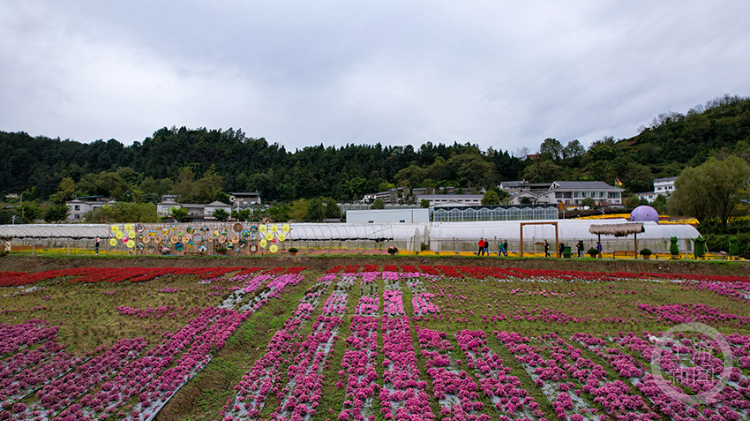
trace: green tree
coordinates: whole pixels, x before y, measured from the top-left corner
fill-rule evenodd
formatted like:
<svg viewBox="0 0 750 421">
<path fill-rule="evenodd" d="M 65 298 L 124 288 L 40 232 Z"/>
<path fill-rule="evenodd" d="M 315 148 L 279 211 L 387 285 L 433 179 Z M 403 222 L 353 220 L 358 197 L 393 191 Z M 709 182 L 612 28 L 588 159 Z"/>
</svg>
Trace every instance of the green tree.
<svg viewBox="0 0 750 421">
<path fill-rule="evenodd" d="M 268 213 L 272 220 L 278 222 L 287 222 L 290 218 L 289 214 L 291 209 L 291 203 L 285 203 L 283 204 L 279 204 L 268 209 Z"/>
<path fill-rule="evenodd" d="M 546 138 L 542 143 L 540 147 L 540 154 L 543 160 L 545 159 L 552 160 L 556 162 L 560 160 L 563 156 L 563 151 L 564 149 L 561 143 L 557 140 L 553 138 Z"/>
<path fill-rule="evenodd" d="M 193 197 L 193 193 L 196 191 L 195 180 L 195 174 L 190 167 L 183 167 L 179 172 L 176 182 L 172 190 L 172 193 L 180 196 L 180 201 L 184 203 L 190 203 Z"/>
<path fill-rule="evenodd" d="M 420 208 L 429 208 L 430 205 L 430 201 L 427 199 L 421 199 L 420 202 Z"/>
<path fill-rule="evenodd" d="M 73 179 L 69 177 L 64 177 L 61 181 L 59 185 L 58 191 L 50 196 L 51 201 L 57 204 L 63 204 L 67 201 L 75 199 L 76 195 L 75 196 L 76 187 Z"/>
<path fill-rule="evenodd" d="M 288 217 L 293 220 L 298 221 L 302 221 L 306 219 L 308 211 L 308 202 L 304 199 L 300 199 L 293 202 L 288 212 Z"/>
<path fill-rule="evenodd" d="M 335 200 L 331 198 L 326 199 L 325 212 L 325 217 L 333 219 L 341 218 L 341 210 Z"/>
<path fill-rule="evenodd" d="M 307 210 L 306 220 L 312 222 L 318 222 L 322 221 L 325 217 L 325 211 L 322 200 L 319 198 L 314 198 L 308 202 L 308 212 Z"/>
<path fill-rule="evenodd" d="M 668 201 L 667 196 L 659 194 L 650 205 L 661 215 L 668 214 Z"/>
<path fill-rule="evenodd" d="M 531 199 L 527 196 L 526 196 L 519 198 L 519 203 L 522 204 L 526 205 L 531 204 L 533 203 Z"/>
<path fill-rule="evenodd" d="M 396 173 L 395 178 L 396 181 L 399 182 L 406 180 L 408 181 L 410 186 L 420 186 L 424 179 L 427 178 L 427 170 L 422 168 L 417 165 L 413 164 L 408 167 L 400 170 Z"/>
<path fill-rule="evenodd" d="M 119 200 L 121 200 L 124 195 L 124 193 L 130 190 L 130 186 L 120 175 L 115 172 L 101 172 L 95 182 L 96 190 L 96 194 L 106 196 L 113 197 Z"/>
<path fill-rule="evenodd" d="M 686 168 L 675 182 L 675 191 L 669 199 L 669 207 L 671 211 L 695 217 L 701 222 L 709 218 L 718 218 L 725 227 L 729 218 L 742 200 L 748 198 L 748 182 L 750 178 L 750 166 L 743 160 L 733 155 L 723 160 L 711 158 L 703 164 L 695 168 Z"/>
<path fill-rule="evenodd" d="M 595 200 L 592 198 L 586 198 L 581 201 L 581 205 L 585 207 L 592 208 L 594 208 L 596 204 Z"/>
<path fill-rule="evenodd" d="M 156 206 L 152 203 L 138 203 L 118 202 L 111 205 L 106 205 L 88 212 L 84 216 L 84 220 L 89 223 L 115 223 L 119 222 L 124 223 L 142 222 L 143 223 L 155 223 L 159 220 L 156 210 Z"/>
<path fill-rule="evenodd" d="M 350 198 L 354 200 L 359 197 L 364 193 L 366 189 L 368 184 L 367 180 L 361 177 L 354 177 L 347 180 L 344 184 L 344 192 L 349 194 Z"/>
<path fill-rule="evenodd" d="M 248 208 L 249 209 L 233 210 L 231 213 L 232 218 L 236 219 L 238 221 L 246 222 L 250 220 L 251 212 L 252 211 Z"/>
<path fill-rule="evenodd" d="M 371 206 L 371 209 L 384 209 L 385 207 L 383 201 L 380 199 L 376 199 Z"/>
<path fill-rule="evenodd" d="M 229 217 L 230 215 L 231 214 L 222 208 L 218 208 L 213 211 L 212 216 L 217 220 L 223 222 L 225 222 Z"/>
<path fill-rule="evenodd" d="M 481 202 L 482 205 L 499 205 L 500 203 L 500 199 L 497 193 L 493 190 L 487 190 L 482 199 Z"/>
<path fill-rule="evenodd" d="M 57 204 L 52 206 L 47 209 L 44 214 L 44 220 L 49 223 L 60 222 L 66 220 L 68 216 L 70 210 L 67 205 L 63 204 Z"/>
<path fill-rule="evenodd" d="M 15 206 L 16 214 L 21 215 L 24 220 L 24 223 L 32 223 L 41 218 L 42 212 L 36 204 L 32 202 L 24 202 L 23 205 Z"/>
<path fill-rule="evenodd" d="M 582 144 L 577 139 L 569 142 L 562 150 L 562 158 L 567 161 L 572 160 L 576 160 L 581 157 L 585 154 L 586 150 Z"/>
<path fill-rule="evenodd" d="M 186 222 L 190 219 L 189 217 L 189 213 L 187 208 L 179 207 L 175 207 L 171 208 L 171 216 L 179 222 Z"/>
<path fill-rule="evenodd" d="M 552 182 L 560 179 L 563 168 L 550 160 L 536 160 L 535 162 L 525 168 L 522 173 L 522 178 L 530 182 L 536 183 L 537 182 Z"/>
</svg>

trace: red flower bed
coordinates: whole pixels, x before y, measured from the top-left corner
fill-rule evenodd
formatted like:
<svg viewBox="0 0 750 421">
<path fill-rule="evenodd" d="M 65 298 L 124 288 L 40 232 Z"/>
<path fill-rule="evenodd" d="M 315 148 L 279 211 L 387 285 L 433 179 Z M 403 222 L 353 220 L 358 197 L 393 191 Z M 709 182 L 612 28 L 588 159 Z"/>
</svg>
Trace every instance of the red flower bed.
<svg viewBox="0 0 750 421">
<path fill-rule="evenodd" d="M 379 270 L 379 265 L 364 265 L 362 272 L 378 272 Z"/>
<path fill-rule="evenodd" d="M 342 266 L 336 266 L 324 272 L 325 273 L 330 273 L 334 274 L 339 272 L 344 267 Z"/>
<path fill-rule="evenodd" d="M 398 272 L 399 270 L 397 266 L 395 265 L 385 265 L 384 268 L 384 272 Z"/>
<path fill-rule="evenodd" d="M 453 277 L 463 278 L 464 276 L 458 271 L 456 267 L 450 266 L 435 266 L 435 268 L 443 272 L 446 276 Z"/>
<path fill-rule="evenodd" d="M 430 275 L 434 275 L 438 276 L 442 274 L 432 266 L 423 265 L 419 265 L 419 269 L 425 274 Z"/>
<path fill-rule="evenodd" d="M 401 268 L 403 272 L 416 272 L 418 273 L 419 271 L 416 266 L 408 265 L 402 265 Z"/>
<path fill-rule="evenodd" d="M 359 270 L 359 265 L 347 265 L 344 271 L 344 273 L 357 273 Z"/>
</svg>

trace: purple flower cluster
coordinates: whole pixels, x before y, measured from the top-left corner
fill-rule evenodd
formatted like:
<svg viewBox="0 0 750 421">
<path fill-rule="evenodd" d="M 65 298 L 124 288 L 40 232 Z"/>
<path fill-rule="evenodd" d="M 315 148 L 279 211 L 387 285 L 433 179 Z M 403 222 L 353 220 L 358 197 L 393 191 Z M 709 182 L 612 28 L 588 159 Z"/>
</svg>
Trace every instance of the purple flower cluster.
<svg viewBox="0 0 750 421">
<path fill-rule="evenodd" d="M 678 324 L 680 323 L 699 322 L 709 324 L 716 324 L 721 323 L 736 327 L 742 327 L 750 324 L 750 317 L 742 316 L 734 314 L 723 313 L 718 309 L 702 304 L 688 303 L 683 304 L 669 304 L 660 306 L 656 306 L 647 304 L 638 304 L 639 309 L 645 313 L 652 315 L 659 321 Z"/>
<path fill-rule="evenodd" d="M 492 418 L 485 414 L 475 414 L 483 410 L 484 404 L 479 401 L 478 385 L 466 371 L 458 368 L 461 363 L 460 359 L 455 361 L 450 356 L 453 347 L 447 339 L 447 333 L 428 329 L 420 329 L 417 325 L 417 336 L 422 350 L 421 352 L 426 361 L 427 374 L 433 379 L 433 394 L 440 404 L 442 419 L 448 421 L 458 420 L 479 421 L 488 421 Z"/>
<path fill-rule="evenodd" d="M 364 421 L 367 411 L 371 408 L 374 395 L 381 389 L 376 382 L 379 376 L 376 370 L 376 361 L 378 353 L 378 318 L 354 315 L 351 326 L 351 335 L 346 341 L 347 346 L 342 363 L 342 370 L 338 374 L 342 377 L 347 376 L 346 391 L 346 399 L 343 405 L 343 410 L 339 414 L 338 419 L 349 419 L 359 421 Z M 335 386 L 342 388 L 344 383 L 340 380 Z M 358 307 L 362 306 L 362 301 L 368 297 L 362 297 Z M 377 313 L 377 299 L 374 309 Z"/>
<path fill-rule="evenodd" d="M 148 418 L 150 410 L 154 414 L 160 410 L 174 394 L 178 390 L 206 366 L 212 358 L 214 350 L 220 350 L 228 338 L 247 316 L 230 310 L 213 308 L 208 308 L 198 317 L 208 320 L 209 326 L 195 338 L 187 351 L 181 355 L 175 366 L 164 371 L 154 380 L 148 383 L 144 391 L 139 396 L 139 403 L 126 419 L 131 420 L 141 420 L 143 416 Z"/>
<path fill-rule="evenodd" d="M 492 400 L 497 410 L 502 414 L 500 418 L 504 421 L 509 420 L 513 417 L 525 415 L 527 419 L 534 419 L 545 420 L 539 406 L 522 386 L 520 380 L 515 376 L 510 375 L 510 368 L 504 365 L 502 359 L 488 348 L 486 333 L 482 331 L 460 330 L 455 334 L 460 349 L 463 351 L 467 367 L 473 368 L 479 371 L 478 377 L 481 391 Z"/>
<path fill-rule="evenodd" d="M 405 314 L 403 305 L 402 292 L 388 289 L 386 289 L 383 294 L 384 306 L 384 313 L 392 317 L 401 316 Z"/>
<path fill-rule="evenodd" d="M 591 407 L 590 402 L 597 403 L 603 406 L 609 415 L 602 415 L 601 419 L 609 418 L 635 420 L 656 420 L 660 417 L 652 411 L 640 396 L 632 394 L 629 387 L 620 381 L 609 382 L 603 367 L 582 356 L 581 350 L 568 343 L 552 333 L 534 339 L 522 338 L 517 334 L 502 332 L 497 337 L 515 356 L 518 361 L 522 363 L 536 383 L 549 398 L 559 419 L 577 419 L 580 414 L 595 414 L 597 409 Z M 575 337 L 594 343 L 589 337 Z M 533 345 L 532 342 L 539 342 L 541 345 Z M 542 357 L 542 353 L 550 357 Z"/>
<path fill-rule="evenodd" d="M 58 378 L 74 367 L 82 363 L 84 358 L 73 357 L 52 339 L 34 350 L 22 350 L 6 361 L 0 371 L 0 400 L 2 408 L 7 408 L 30 393 L 35 388 Z"/>
<path fill-rule="evenodd" d="M 429 398 L 425 390 L 427 384 L 419 380 L 419 370 L 417 366 L 415 353 L 411 343 L 411 336 L 408 317 L 392 318 L 384 315 L 381 320 L 381 325 L 383 338 L 384 370 L 383 377 L 384 387 L 379 393 L 382 409 L 382 413 L 385 419 L 427 419 L 435 419 L 428 402 Z"/>
<path fill-rule="evenodd" d="M 6 324 L 0 324 L 0 356 L 14 352 L 35 344 L 46 341 L 56 336 L 60 328 L 56 326 L 50 326 L 46 321 L 37 319 L 32 319 L 24 323 L 14 325 Z"/>
<path fill-rule="evenodd" d="M 411 334 L 409 319 L 406 315 L 396 318 L 392 318 L 387 314 L 404 314 L 400 291 L 385 290 L 383 295 L 386 314 L 382 316 L 381 323 L 384 360 L 383 387 L 379 393 L 383 417 L 388 420 L 393 419 L 421 420 L 436 419 L 429 405 L 429 398 L 426 391 L 427 383 L 420 381 L 415 352 L 411 342 Z"/>
<path fill-rule="evenodd" d="M 140 337 L 135 339 L 121 339 L 117 343 L 107 350 L 83 364 L 76 367 L 72 372 L 58 380 L 54 380 L 37 391 L 38 401 L 24 409 L 22 416 L 24 420 L 42 416 L 52 418 L 56 415 L 64 419 L 69 416 L 73 416 L 78 419 L 76 415 L 83 407 L 79 404 L 72 405 L 75 400 L 86 394 L 88 390 L 118 371 L 147 347 L 146 341 Z"/>
<path fill-rule="evenodd" d="M 310 316 L 317 306 L 323 294 L 336 278 L 336 274 L 324 274 L 306 293 L 297 308 L 284 324 L 274 335 L 267 346 L 265 355 L 256 361 L 251 369 L 243 375 L 242 379 L 234 388 L 237 392 L 234 399 L 230 399 L 221 414 L 224 421 L 229 421 L 249 418 L 254 419 L 258 417 L 265 404 L 266 397 L 271 393 L 279 393 L 279 384 L 283 371 L 283 367 L 289 365 L 300 349 L 299 330 L 305 321 L 309 320 Z"/>
</svg>

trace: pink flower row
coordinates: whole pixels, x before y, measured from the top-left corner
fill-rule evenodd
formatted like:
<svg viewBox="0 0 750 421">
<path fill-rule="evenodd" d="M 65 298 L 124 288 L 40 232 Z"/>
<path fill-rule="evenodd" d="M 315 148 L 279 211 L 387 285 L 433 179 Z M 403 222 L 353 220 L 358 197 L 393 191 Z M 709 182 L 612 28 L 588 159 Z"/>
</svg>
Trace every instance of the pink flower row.
<svg viewBox="0 0 750 421">
<path fill-rule="evenodd" d="M 23 349 L 24 348 L 56 337 L 60 327 L 54 326 L 49 326 L 45 320 L 33 319 L 23 323 L 14 325 L 0 324 L 0 356 Z"/>
<path fill-rule="evenodd" d="M 308 320 L 318 304 L 322 295 L 336 278 L 336 274 L 324 274 L 306 293 L 297 308 L 284 324 L 274 335 L 267 346 L 265 355 L 256 361 L 251 369 L 245 373 L 242 379 L 234 388 L 237 392 L 235 397 L 228 402 L 221 415 L 225 421 L 253 418 L 257 418 L 264 407 L 266 397 L 271 393 L 278 393 L 283 367 L 291 362 L 290 358 L 299 351 L 299 331 L 304 321 Z"/>
<path fill-rule="evenodd" d="M 108 350 L 77 367 L 69 374 L 58 380 L 54 380 L 39 390 L 36 394 L 39 400 L 26 408 L 20 416 L 24 419 L 30 419 L 41 416 L 52 418 L 57 414 L 62 418 L 77 412 L 83 407 L 79 404 L 70 405 L 78 398 L 86 394 L 88 390 L 118 371 L 147 347 L 146 341 L 140 337 L 135 339 L 121 339 Z"/>
<path fill-rule="evenodd" d="M 421 353 L 426 362 L 427 373 L 433 380 L 433 395 L 440 403 L 443 420 L 450 421 L 457 420 L 480 421 L 488 421 L 492 418 L 483 413 L 476 414 L 483 410 L 484 404 L 479 401 L 478 385 L 466 371 L 460 369 L 462 363 L 461 359 L 453 361 L 449 354 L 453 349 L 445 333 L 429 329 L 420 329 L 417 325 L 417 336 L 422 349 Z"/>
<path fill-rule="evenodd" d="M 393 419 L 400 420 L 415 420 L 436 419 L 429 406 L 429 398 L 426 391 L 427 384 L 421 380 L 414 350 L 411 341 L 411 334 L 408 317 L 392 318 L 383 314 L 381 322 L 384 360 L 383 365 L 385 369 L 383 376 L 384 387 L 379 393 L 382 409 L 382 415 L 387 420 Z M 387 300 L 384 292 L 384 300 Z"/>
<path fill-rule="evenodd" d="M 539 405 L 522 386 L 520 380 L 515 376 L 510 375 L 510 368 L 504 365 L 502 359 L 488 347 L 485 331 L 460 330 L 456 334 L 456 338 L 459 348 L 463 350 L 466 366 L 477 370 L 480 388 L 485 395 L 490 398 L 495 405 L 495 409 L 501 413 L 501 420 L 508 421 L 511 417 L 524 416 L 529 419 L 545 420 Z"/>
<path fill-rule="evenodd" d="M 320 399 L 325 378 L 322 374 L 322 370 L 328 367 L 328 358 L 331 354 L 331 350 L 338 338 L 337 334 L 341 321 L 341 317 L 321 315 L 313 325 L 313 331 L 305 340 L 300 343 L 299 351 L 287 370 L 287 386 L 276 392 L 280 402 L 275 411 L 270 414 L 270 418 L 282 421 L 291 420 L 297 420 L 308 415 L 314 416 Z"/>
<path fill-rule="evenodd" d="M 374 395 L 381 389 L 376 382 L 379 376 L 376 370 L 376 361 L 378 354 L 378 319 L 374 317 L 368 317 L 355 315 L 352 320 L 350 337 L 346 339 L 347 348 L 342 361 L 342 370 L 338 373 L 341 378 L 346 378 L 346 398 L 343 404 L 343 408 L 337 418 L 341 420 L 349 420 L 364 421 L 367 414 L 372 405 Z M 344 387 L 343 381 L 339 381 L 335 384 L 339 389 Z M 363 302 L 367 297 L 361 297 L 359 308 Z M 377 312 L 377 304 L 375 304 L 375 312 Z"/>
</svg>

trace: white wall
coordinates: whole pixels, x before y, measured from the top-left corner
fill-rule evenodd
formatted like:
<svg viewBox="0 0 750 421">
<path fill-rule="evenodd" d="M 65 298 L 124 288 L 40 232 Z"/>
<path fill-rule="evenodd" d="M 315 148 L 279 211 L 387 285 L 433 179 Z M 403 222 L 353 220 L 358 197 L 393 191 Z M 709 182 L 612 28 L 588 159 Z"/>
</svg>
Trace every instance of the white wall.
<svg viewBox="0 0 750 421">
<path fill-rule="evenodd" d="M 364 224 L 371 223 L 429 223 L 429 209 L 396 209 L 374 210 L 350 210 L 346 212 L 346 218 L 347 224 L 355 224 L 360 223 Z"/>
</svg>

